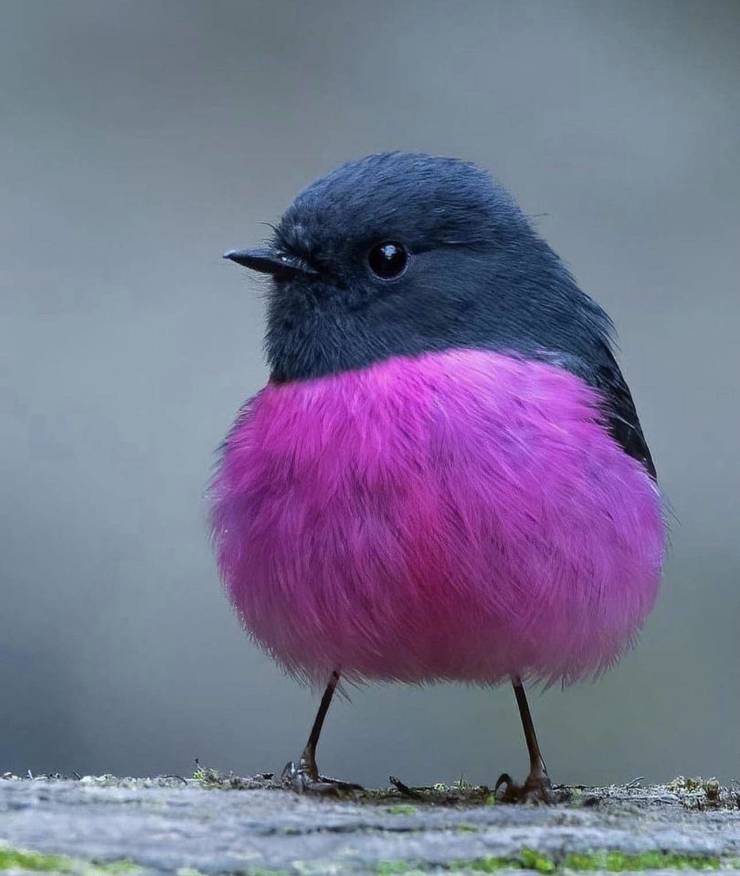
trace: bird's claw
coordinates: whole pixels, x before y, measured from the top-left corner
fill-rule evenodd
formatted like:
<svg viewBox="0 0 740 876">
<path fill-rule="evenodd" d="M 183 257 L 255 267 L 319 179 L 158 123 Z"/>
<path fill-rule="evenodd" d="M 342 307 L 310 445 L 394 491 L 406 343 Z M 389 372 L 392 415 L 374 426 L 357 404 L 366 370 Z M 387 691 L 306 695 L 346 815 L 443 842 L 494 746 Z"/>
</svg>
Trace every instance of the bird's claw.
<svg viewBox="0 0 740 876">
<path fill-rule="evenodd" d="M 293 760 L 286 764 L 281 776 L 283 786 L 300 794 L 311 794 L 325 796 L 342 796 L 351 794 L 355 792 L 364 790 L 361 785 L 343 781 L 323 776 L 316 771 L 301 763 L 297 765 Z"/>
<path fill-rule="evenodd" d="M 556 799 L 549 777 L 544 773 L 530 773 L 523 785 L 514 782 L 509 774 L 503 773 L 497 781 L 494 790 L 495 797 L 498 801 L 506 803 L 529 803 L 537 805 L 549 805 L 555 803 Z"/>
</svg>

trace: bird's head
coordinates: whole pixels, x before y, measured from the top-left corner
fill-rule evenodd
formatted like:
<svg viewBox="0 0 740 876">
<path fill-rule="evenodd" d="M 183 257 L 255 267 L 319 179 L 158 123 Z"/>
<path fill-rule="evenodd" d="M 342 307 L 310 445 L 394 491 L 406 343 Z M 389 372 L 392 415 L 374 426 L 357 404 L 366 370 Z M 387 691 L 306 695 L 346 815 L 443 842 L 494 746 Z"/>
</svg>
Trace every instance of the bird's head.
<svg viewBox="0 0 740 876">
<path fill-rule="evenodd" d="M 566 340 L 589 327 L 599 332 L 600 311 L 577 287 L 552 250 L 539 238 L 510 195 L 483 170 L 461 160 L 406 153 L 383 153 L 346 163 L 302 191 L 281 219 L 270 242 L 262 248 L 227 252 L 225 258 L 271 276 L 266 345 L 273 381 L 301 379 L 360 367 L 392 356 L 468 347 L 526 352 L 555 342 L 555 349 L 569 349 Z"/>
</svg>

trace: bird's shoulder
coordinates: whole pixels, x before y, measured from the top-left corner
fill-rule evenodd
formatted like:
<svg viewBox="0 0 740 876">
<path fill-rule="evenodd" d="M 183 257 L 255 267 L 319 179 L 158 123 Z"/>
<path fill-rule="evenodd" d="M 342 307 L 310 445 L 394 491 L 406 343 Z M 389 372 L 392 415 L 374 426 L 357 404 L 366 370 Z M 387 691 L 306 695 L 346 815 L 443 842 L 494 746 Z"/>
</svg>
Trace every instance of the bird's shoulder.
<svg viewBox="0 0 740 876">
<path fill-rule="evenodd" d="M 561 368 L 580 378 L 599 392 L 604 402 L 606 420 L 610 432 L 626 453 L 643 464 L 651 477 L 656 478 L 656 469 L 640 423 L 632 395 L 608 341 L 600 340 L 588 358 L 578 354 L 546 350 L 538 352 L 536 358 Z"/>
</svg>

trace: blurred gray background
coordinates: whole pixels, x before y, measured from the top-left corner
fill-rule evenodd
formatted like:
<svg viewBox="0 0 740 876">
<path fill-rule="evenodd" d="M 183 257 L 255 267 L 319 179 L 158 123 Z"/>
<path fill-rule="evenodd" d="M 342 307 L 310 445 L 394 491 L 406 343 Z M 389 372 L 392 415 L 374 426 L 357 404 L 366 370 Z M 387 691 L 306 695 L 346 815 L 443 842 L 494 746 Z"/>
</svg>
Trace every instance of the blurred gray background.
<svg viewBox="0 0 740 876">
<path fill-rule="evenodd" d="M 637 649 L 599 683 L 536 695 L 532 704 L 549 766 L 559 781 L 594 783 L 685 774 L 739 775 L 740 647 L 738 324 L 740 317 L 740 5 L 736 2 L 446 2 L 255 2 L 128 0 L 52 3 L 25 0 L 0 4 L 0 247 L 0 770 L 188 774 L 197 755 L 206 765 L 243 772 L 278 769 L 303 746 L 318 697 L 285 677 L 243 635 L 220 589 L 206 534 L 204 492 L 217 446 L 241 402 L 264 383 L 263 306 L 256 281 L 220 257 L 224 249 L 259 241 L 299 188 L 345 159 L 397 147 L 466 157 L 494 170 L 573 269 L 582 286 L 607 307 L 619 328 L 623 363 L 676 518 L 662 596 Z M 333 706 L 319 754 L 325 772 L 376 784 L 395 772 L 411 783 L 458 779 L 492 782 L 503 769 L 522 774 L 527 763 L 511 689 L 365 687 Z"/>
</svg>

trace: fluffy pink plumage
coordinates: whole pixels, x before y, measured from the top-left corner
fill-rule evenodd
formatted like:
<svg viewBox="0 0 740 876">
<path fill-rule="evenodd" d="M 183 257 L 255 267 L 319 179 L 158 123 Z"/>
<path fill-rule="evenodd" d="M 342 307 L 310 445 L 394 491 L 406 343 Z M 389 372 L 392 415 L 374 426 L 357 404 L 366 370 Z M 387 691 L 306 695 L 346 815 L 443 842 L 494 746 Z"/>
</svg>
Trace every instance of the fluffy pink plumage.
<svg viewBox="0 0 740 876">
<path fill-rule="evenodd" d="M 385 361 L 360 370 L 266 387 L 244 409 L 229 438 L 213 488 L 213 529 L 220 569 L 230 597 L 247 631 L 292 673 L 323 684 L 336 667 L 349 679 L 377 678 L 415 682 L 446 679 L 492 684 L 510 675 L 568 681 L 600 671 L 619 658 L 652 608 L 659 584 L 665 535 L 658 489 L 639 462 L 626 455 L 604 427 L 597 393 L 571 374 L 552 366 L 482 351 L 460 350 Z"/>
</svg>

